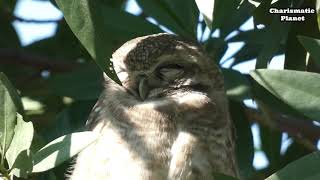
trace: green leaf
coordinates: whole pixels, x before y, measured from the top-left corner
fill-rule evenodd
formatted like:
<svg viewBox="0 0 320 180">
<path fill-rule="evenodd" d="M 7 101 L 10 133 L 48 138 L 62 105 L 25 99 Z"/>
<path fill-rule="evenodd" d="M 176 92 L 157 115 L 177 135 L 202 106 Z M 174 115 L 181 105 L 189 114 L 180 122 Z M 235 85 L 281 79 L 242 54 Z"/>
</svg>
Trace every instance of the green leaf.
<svg viewBox="0 0 320 180">
<path fill-rule="evenodd" d="M 95 1 L 89 0 L 73 0 L 72 2 L 63 0 L 55 0 L 62 11 L 67 22 L 73 32 L 90 54 L 104 72 L 115 81 L 119 82 L 119 81 L 115 73 L 112 69 L 112 65 L 110 59 L 113 49 L 108 48 L 111 43 L 122 43 L 134 37 L 160 32 L 159 28 L 138 17 L 132 15 L 123 11 L 106 6 L 102 1 L 96 0 Z"/>
<path fill-rule="evenodd" d="M 281 160 L 281 166 L 283 167 L 291 162 L 292 162 L 299 159 L 300 158 L 308 154 L 312 153 L 312 150 L 309 149 L 302 144 L 297 142 L 295 139 L 292 144 L 289 146 L 287 150 L 286 150 L 284 155 L 282 155 Z"/>
<path fill-rule="evenodd" d="M 40 128 L 41 133 L 43 136 L 47 141 L 48 142 L 53 140 L 54 139 L 63 135 L 71 133 L 76 131 L 83 130 L 84 126 L 93 107 L 96 102 L 96 100 L 91 100 L 93 101 L 76 101 L 74 102 L 70 105 L 62 110 L 62 111 L 58 113 L 53 122 L 55 122 L 50 126 L 50 130 L 45 129 L 41 130 Z"/>
<path fill-rule="evenodd" d="M 0 33 L 0 48 L 20 48 L 20 42 L 17 34 L 14 28 L 11 23 L 12 23 L 9 19 L 2 15 L 0 17 L 1 30 Z M 2 8 L 1 11 L 3 11 Z M 0 3 L 1 5 L 1 1 Z"/>
<path fill-rule="evenodd" d="M 316 0 L 316 10 L 317 16 L 318 28 L 320 31 L 320 0 Z"/>
<path fill-rule="evenodd" d="M 27 168 L 32 168 L 32 161 L 28 157 L 26 152 L 22 154 L 22 151 L 25 151 L 29 149 L 31 145 L 33 138 L 34 131 L 32 122 L 25 122 L 20 114 L 17 114 L 17 125 L 15 126 L 14 133 L 15 131 L 12 141 L 8 150 L 6 154 L 6 158 L 9 166 L 9 168 L 13 169 L 13 174 L 17 176 L 18 177 L 27 177 L 25 176 L 21 176 L 24 174 L 20 174 L 19 170 L 13 168 L 17 168 L 18 167 L 13 165 L 19 163 L 24 163 L 28 164 L 28 160 L 29 162 L 30 160 L 29 164 L 31 164 L 31 166 L 30 167 L 24 166 Z M 18 158 L 19 154 L 20 156 L 18 160 Z M 27 159 L 22 159 L 25 158 Z M 22 161 L 24 162 L 19 162 Z"/>
<path fill-rule="evenodd" d="M 318 39 L 316 39 L 304 36 L 298 36 L 298 38 L 300 42 L 304 47 L 310 54 L 315 61 L 320 65 L 320 40 Z"/>
<path fill-rule="evenodd" d="M 217 62 L 220 62 L 221 59 L 227 50 L 228 49 L 228 45 L 226 41 L 223 40 L 225 39 L 219 38 L 210 38 L 204 43 L 205 45 L 205 49 L 210 57 L 210 58 Z"/>
<path fill-rule="evenodd" d="M 27 178 L 29 174 L 30 175 L 31 174 L 33 166 L 32 161 L 32 156 L 30 150 L 24 149 L 26 150 L 21 151 L 18 155 L 14 162 L 10 172 L 11 175 L 15 175 L 17 177 Z"/>
<path fill-rule="evenodd" d="M 290 23 L 283 22 L 279 21 L 279 17 L 275 16 L 271 24 L 267 29 L 267 31 L 264 36 L 264 45 L 262 49 L 257 58 L 256 67 L 256 69 L 263 68 L 267 68 L 268 63 L 279 50 L 281 46 L 281 41 L 287 37 L 289 29 L 290 29 Z"/>
<path fill-rule="evenodd" d="M 251 71 L 250 75 L 261 85 L 278 98 L 295 109 L 314 120 L 320 120 L 320 84 L 316 82 L 320 82 L 320 75 L 315 73 L 303 72 L 299 71 L 287 70 L 268 70 L 263 69 L 259 70 Z"/>
<path fill-rule="evenodd" d="M 221 37 L 225 38 L 229 33 L 235 30 L 240 26 L 248 19 L 252 16 L 252 12 L 254 8 L 254 6 L 249 3 L 250 2 L 237 0 L 225 1 L 219 0 L 221 1 L 214 1 L 213 18 L 212 24 L 212 28 L 214 29 L 219 28 L 220 30 Z M 203 6 L 208 6 L 207 9 L 211 8 L 211 3 L 213 6 L 213 2 L 208 3 L 205 1 L 201 1 L 204 2 Z"/>
<path fill-rule="evenodd" d="M 260 44 L 260 45 L 263 44 L 264 36 L 266 32 L 266 29 L 264 28 L 262 29 L 254 29 L 245 31 L 241 31 L 235 36 L 227 40 L 227 42 L 236 42 L 243 41 L 247 43 Z"/>
<path fill-rule="evenodd" d="M 195 40 L 196 35 L 197 25 L 199 13 L 197 10 L 195 2 L 192 0 L 174 0 L 176 1 L 168 0 L 159 0 L 155 1 L 143 0 L 137 0 L 137 3 L 142 7 L 143 11 L 146 15 L 151 17 L 155 19 L 160 24 L 165 26 L 169 29 L 178 34 L 185 37 L 194 38 Z"/>
<path fill-rule="evenodd" d="M 230 106 L 230 112 L 233 122 L 235 126 L 236 140 L 236 149 L 238 165 L 240 172 L 241 176 L 243 179 L 247 179 L 251 176 L 254 171 L 252 164 L 253 163 L 254 151 L 253 137 L 252 134 L 250 124 L 247 119 L 245 112 L 244 104 L 241 102 L 233 101 L 231 100 L 229 104 Z"/>
<path fill-rule="evenodd" d="M 70 97 L 76 100 L 90 100 L 94 99 L 94 100 L 98 98 L 102 90 L 102 82 L 103 78 L 102 71 L 94 65 L 86 65 L 86 66 L 69 73 L 54 75 L 49 78 L 49 86 L 53 91 L 57 95 Z"/>
<path fill-rule="evenodd" d="M 280 154 L 282 138 L 282 133 L 278 131 L 272 129 L 268 127 L 261 125 L 260 126 L 260 137 L 261 141 L 262 149 L 265 153 L 269 161 L 269 167 L 272 172 L 273 172 L 279 168 L 280 162 Z"/>
<path fill-rule="evenodd" d="M 225 175 L 221 173 L 214 173 L 214 180 L 239 180 L 237 178 Z"/>
<path fill-rule="evenodd" d="M 223 74 L 225 79 L 225 84 L 227 95 L 234 100 L 236 100 L 241 101 L 245 99 L 249 99 L 251 97 L 250 92 L 250 86 L 249 82 L 240 72 L 230 69 L 222 69 Z"/>
<path fill-rule="evenodd" d="M 22 112 L 23 110 L 21 100 L 20 100 L 17 92 L 12 85 L 5 75 L 2 73 L 0 73 L 0 132 L 1 138 L 0 136 L 1 144 L 1 152 L 3 159 L 12 140 L 14 133 L 14 128 L 16 124 L 17 120 L 16 112 Z"/>
<path fill-rule="evenodd" d="M 206 23 L 209 28 L 212 29 L 213 14 L 215 1 L 213 0 L 195 0 L 195 1 L 197 5 L 199 10 L 203 16 Z"/>
<path fill-rule="evenodd" d="M 71 158 L 80 152 L 88 146 L 96 141 L 98 137 L 97 133 L 88 131 L 86 132 L 79 132 L 66 135 L 58 138 L 48 144 L 35 153 L 33 157 L 33 173 L 41 172 L 46 171 L 55 167 L 59 165 L 65 161 Z"/>
<path fill-rule="evenodd" d="M 284 168 L 267 178 L 266 180 L 316 180 L 320 179 L 320 173 L 319 169 L 320 165 L 320 152 L 318 151 L 313 153 L 312 153 L 300 159 L 289 164 Z"/>
</svg>

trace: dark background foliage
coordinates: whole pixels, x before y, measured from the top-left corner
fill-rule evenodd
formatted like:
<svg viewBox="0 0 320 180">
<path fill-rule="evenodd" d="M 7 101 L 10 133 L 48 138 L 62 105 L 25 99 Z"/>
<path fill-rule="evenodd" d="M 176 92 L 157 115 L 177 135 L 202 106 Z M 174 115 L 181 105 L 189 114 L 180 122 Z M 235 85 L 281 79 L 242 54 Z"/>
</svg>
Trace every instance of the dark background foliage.
<svg viewBox="0 0 320 180">
<path fill-rule="evenodd" d="M 245 42 L 244 46 L 232 56 L 234 60 L 229 69 L 223 69 L 226 82 L 226 88 L 230 102 L 231 114 L 237 130 L 237 146 L 238 160 L 242 176 L 246 179 L 263 179 L 301 157 L 317 150 L 317 144 L 320 134 L 320 127 L 314 122 L 320 119 L 319 110 L 315 106 L 320 105 L 316 103 L 309 107 L 307 103 L 315 99 L 320 101 L 316 81 L 320 77 L 316 74 L 300 74 L 294 71 L 268 73 L 258 71 L 251 76 L 247 74 L 242 74 L 232 69 L 235 65 L 257 58 L 256 69 L 267 68 L 268 64 L 275 55 L 285 54 L 285 70 L 320 73 L 320 42 L 314 39 L 320 39 L 318 20 L 320 16 L 315 13 L 306 15 L 306 22 L 280 22 L 278 15 L 268 13 L 270 7 L 281 7 L 310 8 L 319 9 L 319 1 L 313 0 L 260 0 L 248 1 L 230 0 L 226 1 L 216 0 L 213 11 L 213 17 L 212 26 L 209 36 L 204 35 L 206 24 L 204 19 L 199 17 L 200 13 L 194 0 L 137 0 L 138 5 L 142 8 L 142 12 L 135 16 L 124 11 L 127 4 L 127 0 L 79 0 L 72 4 L 62 0 L 50 1 L 64 12 L 65 19 L 56 20 L 58 27 L 54 36 L 38 41 L 26 46 L 21 46 L 18 36 L 12 24 L 13 21 L 29 21 L 14 15 L 15 0 L 1 0 L 0 5 L 0 72 L 4 73 L 19 91 L 21 97 L 30 99 L 41 103 L 41 108 L 25 111 L 25 119 L 32 121 L 34 125 L 36 134 L 32 148 L 36 149 L 58 137 L 72 132 L 81 131 L 90 112 L 102 89 L 101 83 L 103 70 L 116 80 L 116 76 L 109 68 L 109 59 L 113 51 L 118 48 L 121 44 L 134 37 L 167 31 L 177 34 L 186 38 L 199 41 L 217 64 L 221 64 L 221 58 L 225 53 L 230 42 Z M 34 175 L 34 179 L 63 179 L 65 171 L 70 164 L 67 162 L 50 171 Z M 264 151 L 269 162 L 267 168 L 256 170 L 253 166 L 254 151 Z M 261 143 L 261 149 L 254 149 L 251 127 L 254 123 L 259 128 Z M 285 131 L 293 142 L 285 152 L 281 152 L 282 136 Z M 238 28 L 252 16 L 254 20 L 255 28 L 244 32 Z M 246 99 L 252 99 L 257 103 L 257 108 L 248 107 L 242 101 Z M 271 89 L 267 87 L 265 82 L 270 76 Z M 211 37 L 217 29 L 220 33 L 218 37 Z M 150 23 L 147 18 L 152 18 L 156 23 Z M 296 89 L 304 92 L 297 95 Z M 293 92 L 288 96 L 282 92 Z M 43 23 L 35 21 L 28 20 L 32 23 Z M 230 37 L 233 32 L 237 33 Z"/>
</svg>

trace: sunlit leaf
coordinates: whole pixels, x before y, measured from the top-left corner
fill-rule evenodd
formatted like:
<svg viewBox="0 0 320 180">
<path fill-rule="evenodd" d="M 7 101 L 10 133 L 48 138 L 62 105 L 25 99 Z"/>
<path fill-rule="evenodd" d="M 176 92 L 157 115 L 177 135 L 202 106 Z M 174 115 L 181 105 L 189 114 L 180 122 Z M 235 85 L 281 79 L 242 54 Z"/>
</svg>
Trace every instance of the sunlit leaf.
<svg viewBox="0 0 320 180">
<path fill-rule="evenodd" d="M 15 126 L 14 133 L 15 131 L 12 141 L 8 150 L 6 154 L 6 158 L 9 166 L 9 168 L 13 168 L 12 174 L 16 175 L 18 177 L 26 177 L 26 172 L 25 174 L 21 174 L 21 170 L 14 168 L 17 168 L 17 163 L 23 163 L 28 164 L 28 160 L 31 165 L 30 167 L 23 165 L 27 168 L 32 168 L 32 162 L 29 156 L 27 156 L 27 153 L 22 153 L 22 151 L 26 151 L 30 148 L 33 138 L 34 131 L 32 122 L 25 122 L 20 114 L 17 114 L 17 125 Z M 19 160 L 18 157 L 19 153 L 20 155 Z M 16 166 L 13 165 L 16 164 Z M 25 158 L 27 159 L 22 159 Z"/>
<path fill-rule="evenodd" d="M 199 9 L 199 10 L 203 16 L 205 21 L 207 25 L 210 29 L 212 28 L 213 14 L 214 7 L 215 1 L 216 0 L 195 0 L 196 3 Z"/>
<path fill-rule="evenodd" d="M 320 75 L 315 73 L 287 70 L 268 70 L 263 69 L 259 70 L 251 71 L 250 75 L 261 85 L 278 98 L 295 109 L 314 120 L 320 120 L 320 84 L 314 82 L 320 82 Z"/>
<path fill-rule="evenodd" d="M 98 139 L 98 135 L 96 133 L 87 131 L 88 132 L 82 132 L 74 133 L 60 137 L 54 140 L 35 153 L 33 157 L 33 173 L 46 171 L 55 167 L 59 165 L 65 161 L 69 159 L 80 152 L 88 146 L 93 143 Z"/>
</svg>

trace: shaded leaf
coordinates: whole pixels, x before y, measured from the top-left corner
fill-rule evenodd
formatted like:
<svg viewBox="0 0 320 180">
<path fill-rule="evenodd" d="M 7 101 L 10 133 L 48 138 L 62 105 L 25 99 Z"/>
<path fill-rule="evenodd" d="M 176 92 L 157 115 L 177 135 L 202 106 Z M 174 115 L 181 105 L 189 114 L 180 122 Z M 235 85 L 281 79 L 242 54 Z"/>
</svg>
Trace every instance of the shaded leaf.
<svg viewBox="0 0 320 180">
<path fill-rule="evenodd" d="M 11 23 L 13 23 L 7 19 L 7 18 L 0 15 L 0 22 L 1 26 L 0 37 L 0 48 L 20 48 L 20 41 L 14 28 Z"/>
<path fill-rule="evenodd" d="M 262 49 L 257 58 L 256 67 L 256 69 L 262 68 L 266 68 L 269 62 L 273 57 L 279 50 L 281 46 L 281 41 L 287 37 L 288 32 L 290 28 L 290 23 L 283 22 L 279 21 L 279 17 L 275 16 L 270 26 L 266 29 L 267 31 L 264 36 L 264 44 Z"/>
<path fill-rule="evenodd" d="M 320 40 L 318 39 L 316 39 L 304 36 L 298 36 L 298 38 L 300 42 L 304 47 L 310 54 L 313 58 L 315 62 L 317 62 L 320 66 Z"/>
<path fill-rule="evenodd" d="M 112 44 L 115 41 L 122 43 L 127 40 L 138 36 L 155 33 L 160 31 L 157 27 L 137 17 L 119 10 L 107 6 L 100 1 L 83 0 L 73 1 L 72 2 L 60 0 L 55 0 L 62 11 L 67 22 L 73 32 L 90 54 L 104 72 L 115 81 L 120 82 L 112 69 L 110 69 L 112 66 L 110 59 L 111 54 L 113 50 L 108 48 L 108 44 Z M 82 13 L 82 17 L 78 15 Z"/>
<path fill-rule="evenodd" d="M 102 75 L 102 71 L 94 65 L 86 65 L 86 66 L 69 73 L 54 75 L 49 78 L 49 87 L 54 90 L 53 92 L 58 95 L 70 97 L 76 100 L 90 100 L 98 98 L 102 90 L 102 82 L 103 77 Z"/>
<path fill-rule="evenodd" d="M 315 73 L 304 72 L 289 70 L 256 70 L 251 72 L 250 75 L 260 84 L 278 98 L 295 109 L 314 120 L 320 120 L 320 84 L 314 82 L 320 82 L 320 75 Z"/>
<path fill-rule="evenodd" d="M 240 26 L 248 19 L 252 16 L 252 12 L 255 7 L 252 5 L 247 1 L 231 0 L 233 1 L 225 1 L 219 0 L 221 1 L 215 1 L 213 13 L 213 29 L 219 28 L 221 33 L 221 37 L 225 37 L 230 33 Z"/>
<path fill-rule="evenodd" d="M 282 155 L 281 160 L 281 166 L 283 167 L 291 162 L 292 162 L 308 154 L 312 153 L 312 151 L 303 145 L 298 143 L 294 139 L 294 142 L 289 146 L 284 155 Z"/>
<path fill-rule="evenodd" d="M 153 18 L 162 25 L 166 26 L 170 30 L 182 36 L 196 39 L 196 30 L 199 13 L 197 10 L 194 0 L 177 0 L 173 1 L 169 0 L 160 0 L 156 1 L 142 0 L 137 0 L 137 2 L 142 8 L 144 13 L 148 16 Z"/>
<path fill-rule="evenodd" d="M 250 85 L 248 81 L 240 72 L 230 69 L 222 69 L 223 74 L 225 79 L 225 84 L 226 90 L 228 97 L 229 97 L 234 100 L 242 101 L 242 100 L 251 98 L 250 91 Z"/>
<path fill-rule="evenodd" d="M 219 62 L 227 50 L 228 49 L 228 45 L 226 41 L 223 40 L 225 39 L 219 38 L 210 38 L 204 43 L 205 45 L 205 47 L 206 51 L 210 57 L 210 58 L 216 62 Z"/>
<path fill-rule="evenodd" d="M 214 180 L 239 180 L 237 178 L 229 176 L 219 173 L 214 173 Z"/>
<path fill-rule="evenodd" d="M 320 173 L 319 169 L 320 165 L 320 152 L 317 151 L 301 158 L 300 159 L 289 164 L 284 168 L 267 178 L 266 180 L 290 180 L 288 179 L 295 180 L 318 180 L 320 177 Z"/>
<path fill-rule="evenodd" d="M 20 112 L 19 113 L 23 111 L 21 100 L 19 99 L 19 95 L 5 75 L 2 73 L 0 73 L 0 132 L 1 138 L 0 136 L 1 144 L 1 152 L 2 156 L 4 156 L 12 140 L 14 133 L 14 128 L 16 124 L 17 120 L 16 112 Z"/>
<path fill-rule="evenodd" d="M 26 150 L 21 151 L 18 155 L 16 159 L 11 168 L 10 174 L 11 174 L 17 177 L 27 178 L 29 174 L 30 175 L 31 174 L 33 166 L 32 161 L 32 156 L 30 150 L 24 149 Z"/>
<path fill-rule="evenodd" d="M 264 126 L 260 125 L 260 137 L 261 141 L 262 149 L 265 153 L 268 159 L 269 163 L 269 167 L 272 172 L 276 171 L 279 167 L 280 163 L 280 154 L 282 138 L 282 133 L 269 127 Z"/>
<path fill-rule="evenodd" d="M 266 32 L 266 29 L 264 28 L 262 29 L 255 29 L 244 31 L 240 31 L 238 34 L 231 38 L 226 41 L 229 42 L 236 42 L 243 41 L 247 43 L 261 44 L 265 43 L 262 41 L 265 39 L 263 39 Z"/>
<path fill-rule="evenodd" d="M 235 123 L 236 143 L 236 149 L 238 165 L 240 172 L 242 178 L 247 179 L 251 176 L 254 171 L 252 164 L 253 163 L 254 151 L 253 137 L 252 134 L 250 124 L 247 119 L 243 103 L 238 102 L 234 101 L 229 101 L 230 107 L 230 112 L 234 125 Z"/>
<path fill-rule="evenodd" d="M 96 133 L 87 131 L 88 132 L 79 132 L 66 135 L 58 138 L 48 144 L 34 154 L 33 159 L 33 173 L 46 171 L 55 167 L 59 165 L 65 161 L 71 158 L 80 152 L 88 146 L 93 143 L 98 139 L 98 135 Z"/>
<path fill-rule="evenodd" d="M 65 108 L 59 113 L 58 113 L 53 122 L 51 126 L 50 130 L 44 129 L 42 131 L 40 130 L 47 141 L 51 141 L 54 139 L 66 134 L 68 134 L 76 131 L 83 130 L 84 127 L 92 108 L 95 103 L 95 100 L 91 101 L 76 101 L 72 103 L 72 104 Z"/>
</svg>

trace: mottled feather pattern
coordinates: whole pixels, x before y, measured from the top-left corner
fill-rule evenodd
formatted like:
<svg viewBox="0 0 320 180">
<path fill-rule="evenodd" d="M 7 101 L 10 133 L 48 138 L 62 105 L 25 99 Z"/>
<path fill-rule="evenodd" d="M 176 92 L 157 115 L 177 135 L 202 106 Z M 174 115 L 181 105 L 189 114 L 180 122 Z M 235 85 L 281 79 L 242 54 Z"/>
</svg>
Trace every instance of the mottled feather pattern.
<svg viewBox="0 0 320 180">
<path fill-rule="evenodd" d="M 174 35 L 164 34 L 158 34 L 137 38 L 126 43 L 115 52 L 112 58 L 117 73 L 125 72 L 129 75 L 122 79 L 122 86 L 117 84 L 105 76 L 105 88 L 88 119 L 87 128 L 102 134 L 102 138 L 80 153 L 74 166 L 74 170 L 70 178 L 72 180 L 88 179 L 93 180 L 117 180 L 121 179 L 144 180 L 185 180 L 208 179 L 212 180 L 214 171 L 238 177 L 234 147 L 235 141 L 232 135 L 232 124 L 229 113 L 227 99 L 223 85 L 223 79 L 219 70 L 208 58 L 199 45 L 190 41 L 186 41 Z M 183 76 L 176 77 L 169 81 L 157 76 L 158 69 L 172 62 L 178 64 L 177 68 L 182 68 L 185 72 Z M 141 99 L 139 95 L 141 88 L 141 78 L 147 78 L 149 91 L 146 99 Z"/>
</svg>

